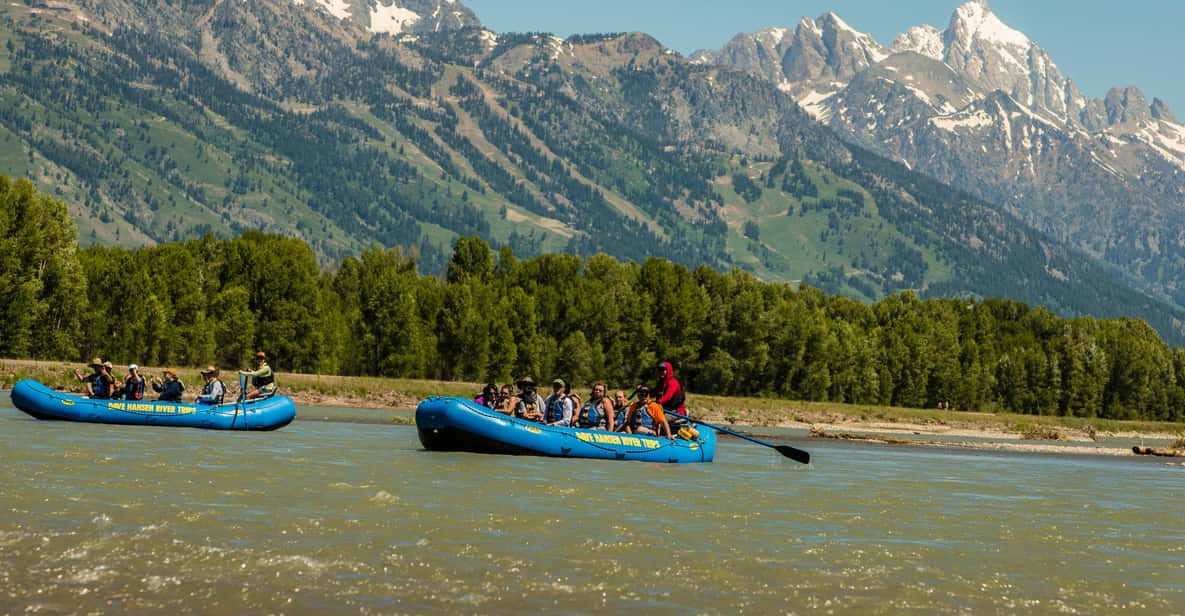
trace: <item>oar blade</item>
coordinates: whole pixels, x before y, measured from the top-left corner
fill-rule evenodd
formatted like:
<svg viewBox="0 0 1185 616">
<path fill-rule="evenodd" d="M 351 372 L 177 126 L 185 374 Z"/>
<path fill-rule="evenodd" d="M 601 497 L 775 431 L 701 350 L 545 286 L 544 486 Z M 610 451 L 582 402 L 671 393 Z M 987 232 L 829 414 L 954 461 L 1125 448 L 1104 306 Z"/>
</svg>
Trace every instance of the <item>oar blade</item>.
<svg viewBox="0 0 1185 616">
<path fill-rule="evenodd" d="M 810 453 L 787 445 L 779 445 L 774 447 L 782 456 L 803 464 L 810 464 Z"/>
</svg>

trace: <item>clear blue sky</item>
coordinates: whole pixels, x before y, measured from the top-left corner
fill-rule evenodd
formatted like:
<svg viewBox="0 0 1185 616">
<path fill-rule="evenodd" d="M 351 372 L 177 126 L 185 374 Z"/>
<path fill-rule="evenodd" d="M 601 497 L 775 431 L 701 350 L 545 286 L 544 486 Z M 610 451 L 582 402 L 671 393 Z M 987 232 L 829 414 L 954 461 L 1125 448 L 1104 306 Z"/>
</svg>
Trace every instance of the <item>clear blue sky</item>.
<svg viewBox="0 0 1185 616">
<path fill-rule="evenodd" d="M 900 3 L 881 0 L 739 0 L 735 1 L 679 0 L 463 0 L 489 28 L 497 32 L 548 31 L 564 37 L 578 33 L 640 31 L 651 34 L 667 46 L 685 54 L 701 48 L 718 48 L 738 32 L 748 32 L 772 26 L 792 27 L 804 16 L 815 17 L 832 10 L 854 28 L 873 34 L 882 44 L 890 45 L 896 35 L 913 25 L 928 23 L 944 30 L 959 0 L 909 0 Z M 990 0 L 990 6 L 1006 24 L 1025 33 L 1045 48 L 1086 95 L 1100 98 L 1111 85 L 1134 85 L 1142 88 L 1149 100 L 1158 96 L 1166 101 L 1180 120 L 1185 120 L 1185 35 L 1185 0 Z"/>
</svg>

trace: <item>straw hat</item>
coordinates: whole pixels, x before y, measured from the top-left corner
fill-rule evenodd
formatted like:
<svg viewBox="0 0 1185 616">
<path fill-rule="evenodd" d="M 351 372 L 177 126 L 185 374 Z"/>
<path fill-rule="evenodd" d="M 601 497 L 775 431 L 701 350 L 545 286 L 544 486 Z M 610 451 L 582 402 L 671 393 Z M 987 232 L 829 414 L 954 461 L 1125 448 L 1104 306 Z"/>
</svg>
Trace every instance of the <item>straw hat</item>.
<svg viewBox="0 0 1185 616">
<path fill-rule="evenodd" d="M 95 357 L 89 362 L 88 367 L 99 367 L 103 366 L 103 362 L 100 357 Z"/>
<path fill-rule="evenodd" d="M 200 375 L 212 375 L 216 377 L 219 376 L 219 371 L 216 367 L 212 366 L 207 366 L 204 370 L 200 371 Z"/>
</svg>

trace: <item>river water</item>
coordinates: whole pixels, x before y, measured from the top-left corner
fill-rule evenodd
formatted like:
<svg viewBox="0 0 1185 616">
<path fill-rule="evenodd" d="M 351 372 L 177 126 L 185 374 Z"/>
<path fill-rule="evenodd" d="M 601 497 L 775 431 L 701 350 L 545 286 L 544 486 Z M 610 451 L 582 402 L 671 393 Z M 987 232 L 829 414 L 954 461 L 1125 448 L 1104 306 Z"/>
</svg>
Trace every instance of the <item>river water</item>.
<svg viewBox="0 0 1185 616">
<path fill-rule="evenodd" d="M 11 408 L 4 394 L 0 412 L 0 613 L 152 612 L 173 614 L 458 612 L 463 613 L 611 613 L 633 608 L 649 613 L 1113 613 L 1118 610 L 1164 613 L 1185 612 L 1185 467 L 1160 460 L 1024 455 L 797 440 L 815 456 L 810 468 L 783 461 L 770 450 L 733 439 L 721 441 L 714 464 L 679 466 L 423 452 L 412 426 L 299 420 L 276 433 L 237 433 L 33 421 Z M 331 409 L 301 409 L 306 417 L 349 416 Z"/>
</svg>

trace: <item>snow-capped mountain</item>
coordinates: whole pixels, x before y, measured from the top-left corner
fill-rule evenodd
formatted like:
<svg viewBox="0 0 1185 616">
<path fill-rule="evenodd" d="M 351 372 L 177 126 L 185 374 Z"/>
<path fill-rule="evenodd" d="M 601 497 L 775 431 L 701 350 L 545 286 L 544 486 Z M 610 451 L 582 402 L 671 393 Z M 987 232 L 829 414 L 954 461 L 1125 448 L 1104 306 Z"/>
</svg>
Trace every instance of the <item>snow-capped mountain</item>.
<svg viewBox="0 0 1185 616">
<path fill-rule="evenodd" d="M 418 32 L 448 30 L 481 25 L 472 11 L 456 0 L 293 0 L 294 4 L 312 6 L 326 11 L 335 17 L 356 22 L 374 33 L 398 34 L 408 32 Z"/>
<path fill-rule="evenodd" d="M 898 36 L 889 49 L 830 14 L 816 20 L 804 19 L 794 31 L 771 29 L 736 36 L 719 51 L 696 52 L 693 61 L 738 68 L 775 82 L 810 114 L 852 140 L 925 173 L 1007 207 L 1035 225 L 1113 263 L 1163 289 L 1185 304 L 1185 288 L 1176 280 L 1163 279 L 1164 262 L 1185 263 L 1185 128 L 1162 100 L 1148 98 L 1136 87 L 1114 88 L 1102 98 L 1087 98 L 1038 43 L 1004 23 L 984 0 L 974 0 L 957 7 L 944 31 L 930 25 L 915 26 Z"/>
</svg>

